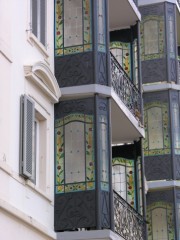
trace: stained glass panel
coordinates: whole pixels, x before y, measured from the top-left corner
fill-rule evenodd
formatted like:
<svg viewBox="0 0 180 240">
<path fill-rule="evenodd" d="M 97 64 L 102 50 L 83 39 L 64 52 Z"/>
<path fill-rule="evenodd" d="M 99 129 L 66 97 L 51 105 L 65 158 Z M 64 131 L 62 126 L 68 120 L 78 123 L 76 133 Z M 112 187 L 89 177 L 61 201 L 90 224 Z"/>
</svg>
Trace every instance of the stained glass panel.
<svg viewBox="0 0 180 240">
<path fill-rule="evenodd" d="M 174 19 L 173 15 L 169 15 L 168 17 L 169 31 L 169 46 L 170 56 L 171 58 L 175 58 L 175 44 L 174 29 Z"/>
<path fill-rule="evenodd" d="M 55 141 L 56 177 L 55 181 L 56 185 L 56 193 L 72 192 L 77 191 L 91 190 L 95 189 L 95 170 L 94 147 L 94 129 L 93 116 L 76 113 L 75 114 L 71 114 L 64 117 L 55 121 Z"/>
<path fill-rule="evenodd" d="M 148 110 L 148 129 L 149 145 L 149 149 L 158 149 L 163 148 L 163 131 L 162 126 L 163 128 L 162 119 L 162 109 L 159 107 L 154 107 L 149 109 Z"/>
<path fill-rule="evenodd" d="M 144 18 L 141 23 L 140 27 L 141 47 L 141 60 L 149 60 L 153 59 L 162 58 L 164 57 L 164 41 L 165 37 L 164 28 L 164 17 L 162 16 L 156 16 L 152 15 Z"/>
<path fill-rule="evenodd" d="M 103 0 L 97 0 L 98 8 L 98 50 L 102 52 L 105 52 L 106 51 L 105 47 L 106 39 L 106 32 L 105 25 L 106 27 L 105 20 L 105 1 Z"/>
<path fill-rule="evenodd" d="M 118 157 L 112 159 L 112 166 L 113 164 L 112 171 L 112 181 L 113 189 L 133 207 L 135 208 L 135 202 L 136 204 L 135 197 L 135 178 L 134 180 L 135 174 L 134 162 L 135 161 L 127 159 Z"/>
<path fill-rule="evenodd" d="M 102 115 L 99 117 L 100 129 L 100 154 L 101 172 L 101 189 L 107 191 L 109 190 L 109 163 L 108 158 L 109 160 L 108 151 L 108 146 L 107 129 L 107 117 Z"/>
<path fill-rule="evenodd" d="M 55 0 L 55 55 L 58 56 L 66 55 L 84 52 L 92 50 L 92 25 L 91 14 L 92 16 L 91 9 L 91 0 Z"/>
<path fill-rule="evenodd" d="M 174 232 L 174 223 L 173 208 L 171 203 L 163 202 L 156 202 L 148 206 L 147 207 L 147 212 L 148 232 L 148 240 L 154 240 L 154 239 L 158 240 L 163 239 L 161 240 L 166 240 L 175 239 Z"/>
<path fill-rule="evenodd" d="M 169 118 L 168 103 L 154 102 L 152 103 L 145 104 L 144 111 L 144 120 L 145 134 L 145 138 L 143 142 L 144 154 L 146 156 L 157 155 L 170 154 L 171 150 L 170 151 L 170 146 L 169 125 Z"/>
<path fill-rule="evenodd" d="M 172 103 L 173 115 L 173 123 L 174 127 L 173 125 L 174 131 L 174 144 L 175 154 L 180 154 L 180 125 L 179 112 L 179 108 L 178 103 L 174 102 Z"/>
<path fill-rule="evenodd" d="M 124 70 L 128 75 L 130 78 L 131 76 L 131 56 L 130 43 L 116 42 L 111 42 L 110 45 L 110 49 L 112 53 L 116 58 L 117 60 Z"/>
</svg>

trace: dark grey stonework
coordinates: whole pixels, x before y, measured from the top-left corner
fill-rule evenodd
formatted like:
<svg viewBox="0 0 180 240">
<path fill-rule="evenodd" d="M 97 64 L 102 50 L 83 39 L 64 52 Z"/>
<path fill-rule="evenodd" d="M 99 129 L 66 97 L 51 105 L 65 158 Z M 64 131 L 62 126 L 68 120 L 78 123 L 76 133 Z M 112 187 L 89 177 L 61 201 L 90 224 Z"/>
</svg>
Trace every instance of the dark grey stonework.
<svg viewBox="0 0 180 240">
<path fill-rule="evenodd" d="M 159 3 L 157 4 L 151 5 L 140 7 L 139 9 L 141 13 L 142 17 L 150 15 L 154 15 L 163 16 L 164 14 L 164 3 Z"/>
<path fill-rule="evenodd" d="M 89 53 L 84 53 L 71 55 L 62 57 L 56 57 L 55 60 L 55 75 L 59 84 L 60 87 L 78 86 L 79 85 L 92 84 L 94 83 L 93 76 L 93 53 L 91 52 L 87 52 Z"/>
<path fill-rule="evenodd" d="M 86 191 L 84 192 L 69 193 L 63 194 L 56 194 L 55 197 L 55 212 L 54 216 L 55 218 L 55 231 L 77 230 L 77 228 L 93 228 L 96 226 L 95 209 L 96 204 L 95 203 L 95 191 Z"/>
<path fill-rule="evenodd" d="M 169 101 L 169 95 L 168 91 L 163 91 L 161 92 L 157 92 L 145 93 L 143 94 L 144 104 L 158 101 L 159 102 L 165 103 L 164 102 L 168 103 Z"/>
<path fill-rule="evenodd" d="M 160 156 L 152 156 L 144 157 L 145 167 L 145 174 L 147 181 L 158 180 L 168 179 L 172 179 L 173 178 L 172 173 L 172 168 L 171 164 L 172 158 L 171 160 L 171 155 L 164 155 Z"/>
<path fill-rule="evenodd" d="M 164 191 L 148 192 L 147 195 L 147 205 L 149 205 L 155 202 L 159 202 L 160 201 L 172 203 L 174 202 L 174 197 L 173 190 L 166 190 L 168 191 Z"/>
<path fill-rule="evenodd" d="M 101 191 L 101 220 L 102 228 L 106 228 L 109 229 L 110 227 L 110 204 L 109 200 L 110 196 L 109 197 L 109 192 L 107 192 Z"/>
<path fill-rule="evenodd" d="M 180 155 L 175 155 L 174 159 L 175 163 L 175 176 L 176 180 L 180 180 Z"/>
<path fill-rule="evenodd" d="M 141 66 L 142 64 L 142 80 L 144 84 L 146 83 L 150 83 L 163 81 L 167 81 L 167 74 L 166 63 L 166 59 L 156 59 L 152 60 L 142 61 Z"/>
<path fill-rule="evenodd" d="M 55 119 L 57 119 L 65 116 L 71 113 L 79 113 L 90 114 L 94 114 L 95 109 L 94 108 L 94 98 L 85 98 L 87 99 L 83 99 L 71 100 L 59 102 L 58 104 L 55 104 Z"/>
<path fill-rule="evenodd" d="M 98 52 L 98 71 L 97 84 L 106 85 L 108 84 L 107 71 L 107 58 L 106 54 Z"/>
</svg>

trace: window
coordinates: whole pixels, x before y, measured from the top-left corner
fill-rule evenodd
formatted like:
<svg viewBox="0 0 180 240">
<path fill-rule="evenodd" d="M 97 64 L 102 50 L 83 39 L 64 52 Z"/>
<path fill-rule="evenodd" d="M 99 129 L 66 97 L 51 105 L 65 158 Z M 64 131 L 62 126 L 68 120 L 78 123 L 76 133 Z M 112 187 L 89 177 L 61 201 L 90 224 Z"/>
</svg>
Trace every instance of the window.
<svg viewBox="0 0 180 240">
<path fill-rule="evenodd" d="M 44 46 L 46 43 L 46 0 L 31 0 L 31 16 L 32 32 Z"/>
<path fill-rule="evenodd" d="M 66 192 L 74 192 L 87 190 L 91 190 L 95 189 L 95 167 L 94 144 L 94 123 L 93 116 L 85 114 L 77 113 L 73 113 L 60 118 L 55 121 L 55 142 L 56 176 L 55 182 L 56 186 L 56 193 L 59 194 Z"/>
<path fill-rule="evenodd" d="M 142 61 L 147 60 L 162 58 L 164 57 L 164 18 L 163 16 L 149 15 L 151 16 L 146 16 L 141 23 L 140 35 L 141 39 L 141 59 Z"/>
<path fill-rule="evenodd" d="M 169 120 L 168 105 L 167 103 L 157 102 L 151 102 L 153 103 L 149 103 L 145 104 L 144 113 L 145 134 L 144 145 L 144 155 L 147 156 L 159 155 L 166 154 L 170 154 L 170 147 L 169 126 Z"/>
<path fill-rule="evenodd" d="M 174 221 L 173 206 L 171 203 L 167 202 L 163 202 L 159 201 L 161 202 L 155 202 L 150 205 L 147 206 L 147 212 L 148 232 L 148 239 L 159 240 L 166 240 L 175 239 L 174 225 Z"/>
<path fill-rule="evenodd" d="M 127 159 L 119 157 L 112 159 L 112 181 L 113 189 L 134 208 L 136 207 L 136 198 L 135 175 L 135 170 L 134 161 L 132 160 Z"/>
<path fill-rule="evenodd" d="M 42 190 L 46 191 L 46 150 L 47 142 L 46 144 L 47 134 L 47 121 L 44 116 L 35 109 L 35 104 L 33 100 L 25 95 L 21 97 L 21 137 L 20 141 L 21 149 L 20 154 L 21 152 L 20 163 L 20 174 L 24 177 L 30 180 L 35 184 Z"/>
</svg>

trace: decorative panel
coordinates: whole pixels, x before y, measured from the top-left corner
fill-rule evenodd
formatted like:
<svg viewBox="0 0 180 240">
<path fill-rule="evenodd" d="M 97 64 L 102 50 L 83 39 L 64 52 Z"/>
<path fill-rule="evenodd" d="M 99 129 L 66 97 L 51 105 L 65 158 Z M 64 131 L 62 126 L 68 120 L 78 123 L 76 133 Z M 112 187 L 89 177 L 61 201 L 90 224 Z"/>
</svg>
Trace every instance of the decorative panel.
<svg viewBox="0 0 180 240">
<path fill-rule="evenodd" d="M 66 56 L 62 58 L 56 58 L 55 63 L 55 75 L 59 84 L 60 87 L 79 86 L 77 85 L 93 84 L 94 82 L 93 76 L 94 72 L 93 65 L 93 57 L 92 52 L 87 52 L 85 53 Z"/>
<path fill-rule="evenodd" d="M 169 48 L 170 58 L 175 58 L 175 44 L 174 29 L 174 16 L 170 14 L 168 16 L 168 26 L 169 30 L 168 34 L 169 38 L 168 36 L 169 42 Z"/>
<path fill-rule="evenodd" d="M 148 226 L 148 240 L 161 240 L 159 239 L 168 240 L 174 240 L 175 235 L 174 232 L 174 219 L 173 208 L 172 204 L 164 201 L 157 201 L 152 204 L 147 206 L 147 222 L 149 223 Z"/>
<path fill-rule="evenodd" d="M 83 192 L 78 192 L 63 194 L 56 194 L 55 197 L 55 212 L 54 216 L 55 220 L 55 231 L 76 230 L 78 229 L 76 228 L 95 228 L 96 224 L 96 219 L 95 208 L 96 204 L 95 195 L 95 191 L 85 191 Z"/>
<path fill-rule="evenodd" d="M 136 165 L 137 164 L 136 168 L 137 170 L 137 175 L 138 179 L 137 183 L 138 199 L 138 210 L 141 215 L 143 215 L 143 198 L 142 200 L 143 193 L 142 178 L 142 172 L 140 171 L 142 171 L 141 167 L 142 169 L 141 162 L 141 157 L 138 157 L 137 161 Z"/>
<path fill-rule="evenodd" d="M 145 130 L 144 151 L 144 155 L 146 156 L 155 155 L 170 154 L 171 150 L 170 151 L 170 146 L 169 125 L 169 116 L 168 105 L 167 103 L 155 102 L 151 102 L 153 103 L 149 103 L 145 104 L 144 111 L 144 122 Z"/>
<path fill-rule="evenodd" d="M 151 15 L 143 18 L 143 20 L 141 23 L 140 29 L 141 45 L 141 59 L 142 61 L 146 60 L 150 60 L 164 57 L 164 41 L 165 37 L 164 24 L 164 18 L 163 16 L 159 16 Z"/>
<path fill-rule="evenodd" d="M 156 156 L 146 156 L 145 159 L 145 173 L 147 181 L 160 180 L 168 179 L 172 179 L 173 178 L 172 171 L 172 156 L 170 155 L 163 155 L 159 156 L 155 155 Z M 180 168 L 180 167 L 178 168 L 179 170 Z"/>
<path fill-rule="evenodd" d="M 84 52 L 92 50 L 92 39 L 91 6 L 91 0 L 78 0 L 74 1 L 68 0 L 55 0 L 55 56 L 60 56 Z"/>
<path fill-rule="evenodd" d="M 112 161 L 113 168 L 112 169 L 112 179 L 113 189 L 123 198 L 133 207 L 135 208 L 136 204 L 135 195 L 135 171 L 134 161 L 132 160 L 127 159 L 119 157 L 115 158 L 113 158 Z"/>
<path fill-rule="evenodd" d="M 55 124 L 55 145 L 56 173 L 56 193 L 72 192 L 77 191 L 91 190 L 95 189 L 95 175 L 94 142 L 93 116 L 84 114 L 74 113 L 75 114 L 70 114 L 60 119 L 56 119 Z"/>
<path fill-rule="evenodd" d="M 99 129 L 100 139 L 99 137 L 100 145 L 100 155 L 101 173 L 101 189 L 105 191 L 109 191 L 109 160 L 108 139 L 108 135 L 107 137 L 108 132 L 107 117 L 103 115 L 100 115 L 99 117 L 100 131 Z"/>
<path fill-rule="evenodd" d="M 160 82 L 167 81 L 168 77 L 167 72 L 167 67 L 166 65 L 167 63 L 165 58 L 161 59 L 154 59 L 151 61 L 143 61 L 141 62 L 142 70 L 142 80 L 145 85 L 145 83 L 149 83 Z"/>
<path fill-rule="evenodd" d="M 106 41 L 106 32 L 105 25 L 106 27 L 105 20 L 105 1 L 103 0 L 97 0 L 98 16 L 98 51 L 102 52 L 106 52 L 106 45 L 105 47 Z"/>
<path fill-rule="evenodd" d="M 112 53 L 115 57 L 124 70 L 128 75 L 131 79 L 131 44 L 129 43 L 125 43 L 118 41 L 114 42 L 111 42 L 110 45 L 110 49 Z"/>
</svg>

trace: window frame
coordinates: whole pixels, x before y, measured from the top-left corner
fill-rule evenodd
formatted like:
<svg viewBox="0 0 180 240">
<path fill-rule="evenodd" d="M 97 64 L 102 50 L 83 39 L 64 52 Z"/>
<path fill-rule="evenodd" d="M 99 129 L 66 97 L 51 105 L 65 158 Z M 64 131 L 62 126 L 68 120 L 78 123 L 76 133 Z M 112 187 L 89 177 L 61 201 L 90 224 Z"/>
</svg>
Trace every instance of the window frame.
<svg viewBox="0 0 180 240">
<path fill-rule="evenodd" d="M 31 30 L 32 34 L 36 37 L 41 44 L 46 47 L 47 45 L 47 0 L 30 0 L 30 20 Z M 33 22 L 34 17 L 33 12 L 33 1 L 35 1 L 37 5 L 36 13 L 34 14 L 38 14 L 36 16 L 36 22 Z M 44 15 L 43 17 L 42 5 L 42 1 L 45 4 L 44 9 Z M 44 24 L 42 27 L 42 18 L 44 18 Z M 36 29 L 34 31 L 33 29 L 33 25 L 36 25 Z M 44 28 L 43 40 L 42 37 L 42 32 Z"/>
</svg>

